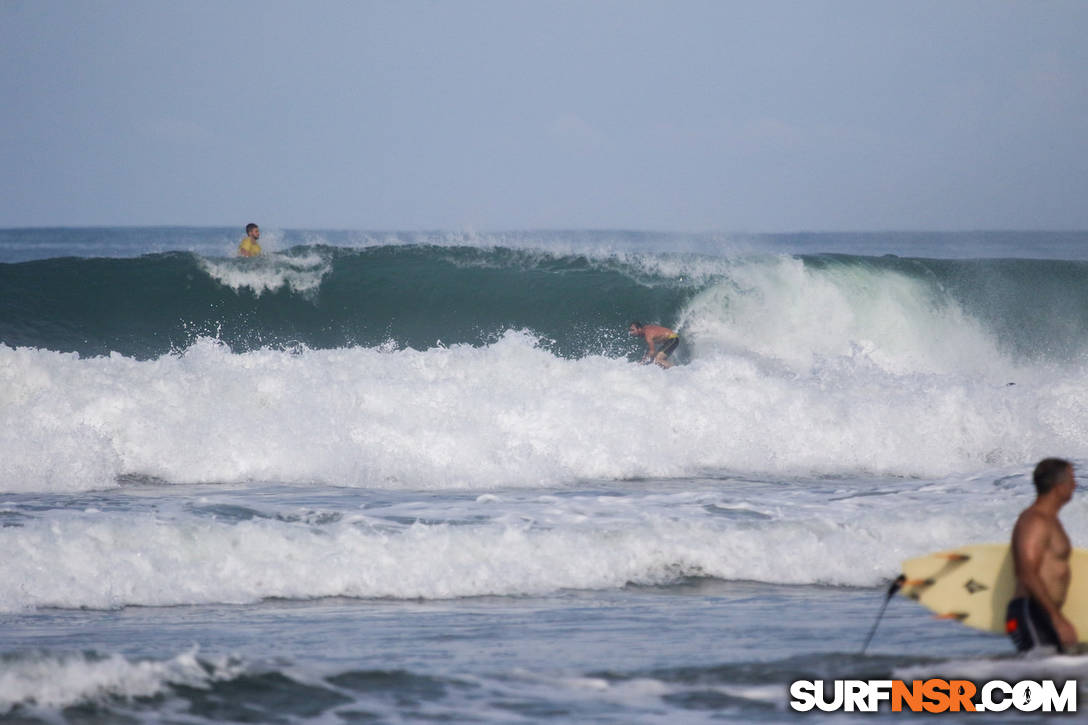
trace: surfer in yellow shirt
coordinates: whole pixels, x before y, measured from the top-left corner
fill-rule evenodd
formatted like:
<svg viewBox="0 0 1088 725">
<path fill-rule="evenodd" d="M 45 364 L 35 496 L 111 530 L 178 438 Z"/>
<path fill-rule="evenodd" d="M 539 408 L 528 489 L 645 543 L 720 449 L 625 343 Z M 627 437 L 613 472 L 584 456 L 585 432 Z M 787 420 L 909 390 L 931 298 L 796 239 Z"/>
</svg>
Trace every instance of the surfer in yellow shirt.
<svg viewBox="0 0 1088 725">
<path fill-rule="evenodd" d="M 663 368 L 668 368 L 674 366 L 667 358 L 675 350 L 679 343 L 679 335 L 671 329 L 657 325 L 644 325 L 640 322 L 636 321 L 629 324 L 629 335 L 636 337 L 643 337 L 647 343 L 648 349 L 641 361 L 645 364 L 654 362 Z"/>
<path fill-rule="evenodd" d="M 261 254 L 261 248 L 258 242 L 260 235 L 260 231 L 258 225 L 254 223 L 251 223 L 246 226 L 246 235 L 242 240 L 238 249 L 238 254 L 243 257 L 255 257 Z"/>
<path fill-rule="evenodd" d="M 1049 458 L 1040 462 L 1034 470 L 1033 479 L 1037 494 L 1035 502 L 1021 513 L 1013 529 L 1011 546 L 1016 580 L 1014 599 L 1007 605 L 1006 630 L 1020 652 L 1039 647 L 1056 647 L 1059 651 L 1076 646 L 1078 636 L 1075 627 L 1061 612 L 1069 591 L 1071 578 L 1070 559 L 1072 552 L 1071 542 L 1058 517 L 1058 512 L 1071 498 L 1076 487 L 1073 464 L 1061 459 Z"/>
</svg>

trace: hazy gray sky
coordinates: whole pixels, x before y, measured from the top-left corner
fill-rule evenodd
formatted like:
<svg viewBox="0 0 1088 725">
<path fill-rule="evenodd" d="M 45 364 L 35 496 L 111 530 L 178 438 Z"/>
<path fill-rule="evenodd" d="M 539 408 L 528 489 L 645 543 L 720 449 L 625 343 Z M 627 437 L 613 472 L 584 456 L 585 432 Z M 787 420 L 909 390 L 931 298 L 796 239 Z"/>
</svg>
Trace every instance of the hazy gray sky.
<svg viewBox="0 0 1088 725">
<path fill-rule="evenodd" d="M 1088 229 L 1088 2 L 1038 0 L 670 1 L 320 1 L 0 0 L 0 226 L 109 225 L 240 225 L 253 219 L 268 228 L 467 229 L 608 228 L 701 231 L 948 229 Z"/>
</svg>

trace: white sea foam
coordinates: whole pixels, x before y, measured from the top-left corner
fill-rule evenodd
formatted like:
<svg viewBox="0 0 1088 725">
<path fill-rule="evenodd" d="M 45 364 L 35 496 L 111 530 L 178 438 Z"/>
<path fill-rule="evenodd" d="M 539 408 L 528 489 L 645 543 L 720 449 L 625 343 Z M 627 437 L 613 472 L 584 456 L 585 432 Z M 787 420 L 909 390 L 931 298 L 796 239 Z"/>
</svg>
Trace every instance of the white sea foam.
<svg viewBox="0 0 1088 725">
<path fill-rule="evenodd" d="M 732 268 L 728 279 L 702 291 L 685 310 L 680 324 L 700 351 L 735 350 L 782 364 L 798 374 L 806 374 L 825 365 L 862 362 L 899 375 L 915 373 L 982 375 L 995 382 L 1006 383 L 1019 372 L 1000 350 L 992 336 L 953 301 L 942 297 L 927 281 L 889 270 L 875 270 L 859 265 L 816 270 L 796 258 L 783 256 L 750 261 Z"/>
<path fill-rule="evenodd" d="M 531 334 L 513 331 L 491 346 L 438 348 L 425 351 L 358 348 L 295 353 L 267 350 L 236 354 L 214 341 L 203 339 L 182 354 L 142 362 L 117 355 L 81 360 L 77 355 L 0 346 L 0 491 L 73 491 L 114 486 L 117 475 L 146 475 L 174 482 L 278 481 L 389 488 L 482 488 L 559 485 L 580 480 L 691 476 L 709 472 L 749 471 L 799 475 L 865 472 L 911 476 L 935 476 L 1031 461 L 1043 455 L 1088 456 L 1088 389 L 1079 371 L 1021 371 L 1016 386 L 1007 386 L 999 373 L 970 366 L 956 374 L 924 368 L 951 366 L 951 362 L 893 365 L 865 353 L 823 357 L 804 372 L 786 350 L 717 352 L 668 371 L 597 356 L 567 361 L 537 347 Z"/>
<path fill-rule="evenodd" d="M 1017 511 L 1027 503 L 1027 486 L 993 495 L 993 485 L 968 482 L 954 486 L 888 484 L 874 489 L 829 485 L 751 487 L 739 483 L 718 485 L 704 491 L 637 495 L 524 496 L 481 502 L 472 499 L 359 511 L 342 516 L 230 516 L 230 508 L 198 503 L 196 509 L 159 507 L 154 511 L 108 510 L 32 512 L 0 530 L 0 547 L 17 554 L 0 562 L 0 612 L 46 607 L 79 608 L 254 602 L 271 597 L 295 599 L 342 596 L 363 598 L 438 599 L 491 595 L 540 595 L 567 589 L 617 589 L 630 583 L 661 586 L 691 575 L 786 584 L 877 585 L 894 575 L 901 559 L 962 542 L 1005 539 Z M 1088 506 L 1078 499 L 1065 516 L 1073 536 L 1088 533 Z"/>
<path fill-rule="evenodd" d="M 0 716 L 16 705 L 27 707 L 58 708 L 115 698 L 151 697 L 163 693 L 171 683 L 205 689 L 211 681 L 232 677 L 236 669 L 224 661 L 220 667 L 204 667 L 197 659 L 195 649 L 164 661 L 131 661 L 117 654 L 100 656 L 84 653 L 32 653 L 6 656 L 0 671 Z"/>
<path fill-rule="evenodd" d="M 247 289 L 259 296 L 286 287 L 292 291 L 303 295 L 316 294 L 324 277 L 331 271 L 332 265 L 329 259 L 318 253 L 313 251 L 295 256 L 268 254 L 250 259 L 198 257 L 199 264 L 208 275 L 220 283 L 235 290 Z"/>
</svg>

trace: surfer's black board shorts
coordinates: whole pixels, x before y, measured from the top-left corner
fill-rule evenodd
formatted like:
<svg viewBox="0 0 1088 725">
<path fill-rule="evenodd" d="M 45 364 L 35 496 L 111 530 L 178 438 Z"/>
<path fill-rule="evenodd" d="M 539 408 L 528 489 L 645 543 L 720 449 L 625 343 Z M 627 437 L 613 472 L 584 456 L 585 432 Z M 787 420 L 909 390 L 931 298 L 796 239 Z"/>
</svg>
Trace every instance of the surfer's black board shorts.
<svg viewBox="0 0 1088 725">
<path fill-rule="evenodd" d="M 1007 608 L 1006 621 L 1006 631 L 1019 652 L 1024 652 L 1039 647 L 1056 647 L 1058 651 L 1062 651 L 1061 643 L 1049 614 L 1033 597 L 1020 597 L 1011 600 Z"/>
<path fill-rule="evenodd" d="M 666 357 L 667 357 L 675 350 L 679 343 L 679 336 L 668 339 L 659 352 Z"/>
</svg>

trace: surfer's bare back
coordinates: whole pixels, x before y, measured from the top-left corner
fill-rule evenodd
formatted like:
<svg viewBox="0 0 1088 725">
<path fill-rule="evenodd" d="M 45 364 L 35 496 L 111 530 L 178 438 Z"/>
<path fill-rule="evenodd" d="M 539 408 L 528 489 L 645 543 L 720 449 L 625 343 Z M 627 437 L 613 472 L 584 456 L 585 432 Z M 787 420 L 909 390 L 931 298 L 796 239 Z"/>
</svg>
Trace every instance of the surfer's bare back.
<svg viewBox="0 0 1088 725">
<path fill-rule="evenodd" d="M 662 326 L 649 324 L 644 325 L 640 322 L 636 321 L 629 324 L 629 335 L 637 337 L 643 337 L 647 343 L 648 349 L 642 360 L 644 364 L 652 361 L 664 368 L 670 368 L 673 364 L 667 358 L 675 350 L 679 343 L 679 335 L 675 331 Z M 661 350 L 657 349 L 657 344 L 661 344 Z"/>
</svg>

